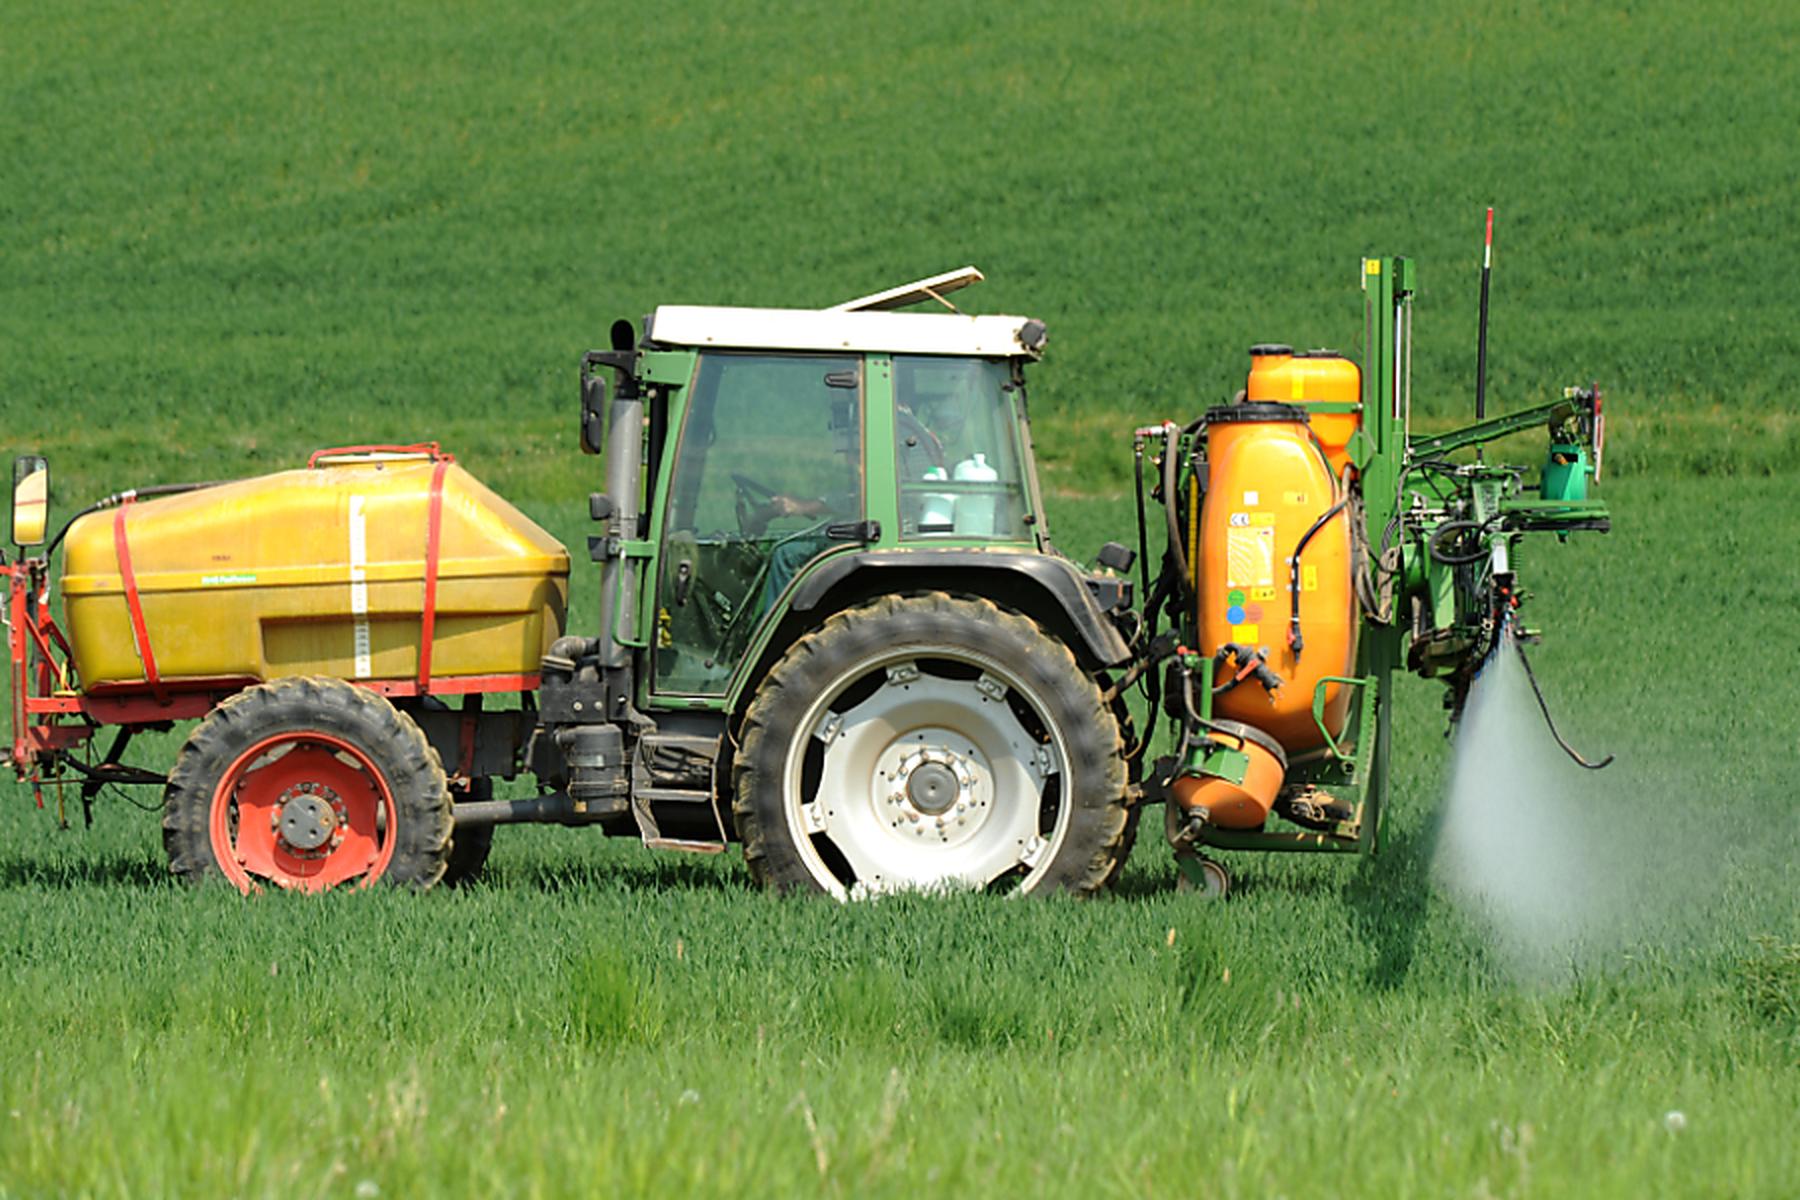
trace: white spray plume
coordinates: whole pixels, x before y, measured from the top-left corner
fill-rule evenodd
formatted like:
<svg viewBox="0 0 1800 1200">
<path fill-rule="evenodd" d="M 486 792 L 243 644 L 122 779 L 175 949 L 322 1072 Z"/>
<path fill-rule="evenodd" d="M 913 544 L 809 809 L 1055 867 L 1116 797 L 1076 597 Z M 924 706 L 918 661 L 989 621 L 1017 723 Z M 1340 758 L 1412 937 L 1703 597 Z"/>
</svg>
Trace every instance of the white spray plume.
<svg viewBox="0 0 1800 1200">
<path fill-rule="evenodd" d="M 1446 888 L 1490 926 L 1501 961 L 1516 977 L 1551 982 L 1567 975 L 1606 919 L 1616 890 L 1607 882 L 1617 874 L 1600 858 L 1606 847 L 1596 840 L 1599 831 L 1582 806 L 1589 790 L 1584 771 L 1569 761 L 1547 730 L 1509 633 L 1472 685 L 1456 737 L 1453 776 L 1437 848 L 1435 871 Z"/>
</svg>

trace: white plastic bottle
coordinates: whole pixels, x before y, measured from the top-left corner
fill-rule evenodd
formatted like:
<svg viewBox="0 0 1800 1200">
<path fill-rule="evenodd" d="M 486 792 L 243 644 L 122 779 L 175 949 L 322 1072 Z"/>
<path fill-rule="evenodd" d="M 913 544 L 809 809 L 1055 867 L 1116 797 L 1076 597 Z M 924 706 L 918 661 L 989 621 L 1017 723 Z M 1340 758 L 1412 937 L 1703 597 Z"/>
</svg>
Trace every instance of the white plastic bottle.
<svg viewBox="0 0 1800 1200">
<path fill-rule="evenodd" d="M 921 534 L 945 534 L 953 532 L 956 496 L 941 492 L 923 493 L 921 498 L 922 506 L 919 519 L 918 529 Z M 944 468 L 939 466 L 931 468 L 924 473 L 923 479 L 930 482 L 946 481 L 948 477 Z"/>
<path fill-rule="evenodd" d="M 998 495 L 991 489 L 969 489 L 959 496 L 955 505 L 954 522 L 955 533 L 959 536 L 972 537 L 993 537 L 995 532 Z M 986 462 L 984 454 L 978 452 L 956 465 L 953 479 L 963 483 L 992 484 L 998 482 L 998 472 Z"/>
</svg>

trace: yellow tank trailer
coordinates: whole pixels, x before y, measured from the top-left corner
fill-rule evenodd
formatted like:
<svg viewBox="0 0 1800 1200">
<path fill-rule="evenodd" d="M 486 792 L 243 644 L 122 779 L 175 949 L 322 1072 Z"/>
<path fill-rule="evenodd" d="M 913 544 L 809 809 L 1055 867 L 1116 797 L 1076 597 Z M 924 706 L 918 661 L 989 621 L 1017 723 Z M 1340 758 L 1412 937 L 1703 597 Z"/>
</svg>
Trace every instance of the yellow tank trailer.
<svg viewBox="0 0 1800 1200">
<path fill-rule="evenodd" d="M 83 517 L 68 531 L 62 589 L 74 662 L 84 690 L 146 682 L 152 666 L 161 683 L 324 674 L 354 680 L 527 675 L 564 628 L 570 557 L 560 543 L 454 462 L 430 452 L 319 455 L 312 466 L 123 506 Z M 429 644 L 420 635 L 428 611 L 433 627 Z"/>
</svg>

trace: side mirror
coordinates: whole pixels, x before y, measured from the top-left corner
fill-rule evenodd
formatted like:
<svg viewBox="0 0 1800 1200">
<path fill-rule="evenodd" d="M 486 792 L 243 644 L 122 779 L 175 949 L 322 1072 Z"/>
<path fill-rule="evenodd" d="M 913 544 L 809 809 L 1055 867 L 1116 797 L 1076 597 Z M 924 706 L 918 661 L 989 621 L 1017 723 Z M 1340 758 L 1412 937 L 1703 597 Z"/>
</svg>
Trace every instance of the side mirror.
<svg viewBox="0 0 1800 1200">
<path fill-rule="evenodd" d="M 604 453 L 606 426 L 605 420 L 606 404 L 606 389 L 603 377 L 584 375 L 581 382 L 581 413 L 580 442 L 582 450 L 587 454 L 598 455 Z"/>
<path fill-rule="evenodd" d="M 14 543 L 20 547 L 40 545 L 44 540 L 48 515 L 48 462 L 43 456 L 24 455 L 16 458 L 13 467 L 12 535 Z"/>
</svg>

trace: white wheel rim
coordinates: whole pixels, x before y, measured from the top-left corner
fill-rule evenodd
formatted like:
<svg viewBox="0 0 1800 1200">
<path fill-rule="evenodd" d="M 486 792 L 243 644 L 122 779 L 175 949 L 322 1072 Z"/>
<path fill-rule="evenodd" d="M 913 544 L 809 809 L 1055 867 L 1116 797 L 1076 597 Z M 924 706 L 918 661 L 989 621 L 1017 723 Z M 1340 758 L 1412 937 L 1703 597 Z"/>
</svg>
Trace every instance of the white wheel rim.
<svg viewBox="0 0 1800 1200">
<path fill-rule="evenodd" d="M 963 648 L 902 647 L 847 671 L 825 688 L 800 721 L 783 776 L 783 806 L 793 841 L 814 878 L 838 899 L 905 890 L 980 887 L 1020 874 L 1019 891 L 1031 890 L 1053 862 L 1070 822 L 1068 751 L 1042 697 L 994 659 Z M 836 850 L 854 878 L 844 879 L 822 854 L 821 840 Z M 1025 707 L 1041 734 L 1023 723 L 1013 705 Z M 874 690 L 840 707 L 840 699 L 871 684 Z"/>
</svg>

